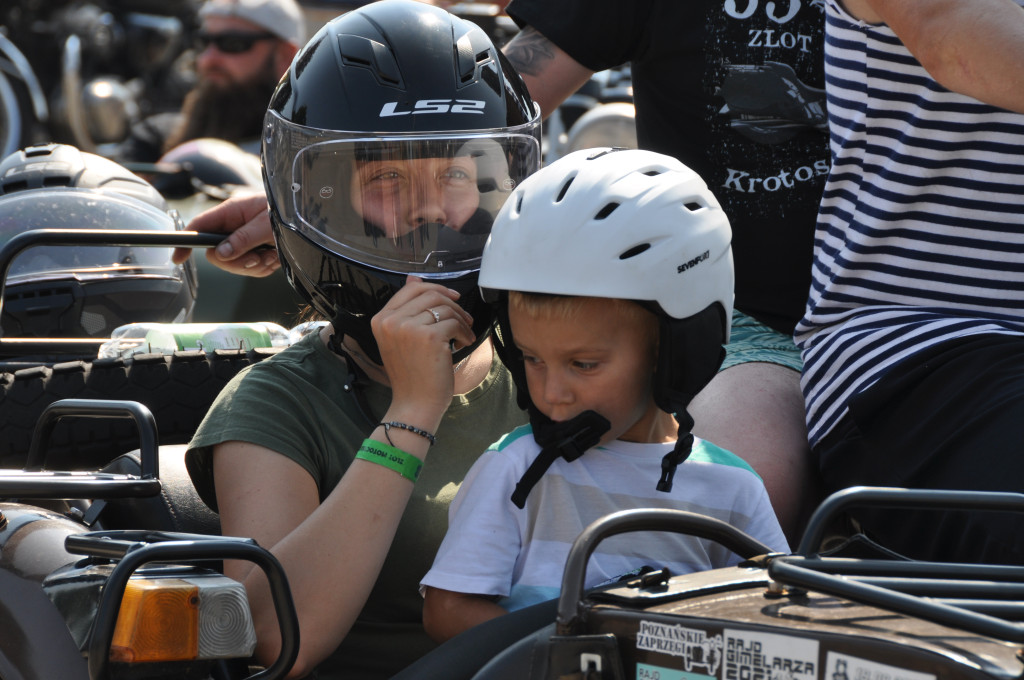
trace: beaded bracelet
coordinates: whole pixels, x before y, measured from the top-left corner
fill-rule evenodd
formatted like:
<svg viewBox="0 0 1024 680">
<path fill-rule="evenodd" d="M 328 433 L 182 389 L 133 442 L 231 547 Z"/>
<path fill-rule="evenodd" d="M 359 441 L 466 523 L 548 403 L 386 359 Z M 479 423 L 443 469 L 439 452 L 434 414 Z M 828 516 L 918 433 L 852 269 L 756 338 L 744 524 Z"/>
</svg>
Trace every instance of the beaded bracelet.
<svg viewBox="0 0 1024 680">
<path fill-rule="evenodd" d="M 357 451 L 356 458 L 366 460 L 384 466 L 397 472 L 407 479 L 415 483 L 423 464 L 420 459 L 397 448 L 371 439 L 366 439 Z"/>
<path fill-rule="evenodd" d="M 432 446 L 436 443 L 436 439 L 435 435 L 419 428 L 405 423 L 393 421 L 377 423 L 385 429 L 385 435 L 389 442 L 393 444 L 390 437 L 389 430 L 393 427 L 405 430 L 426 438 Z"/>
</svg>

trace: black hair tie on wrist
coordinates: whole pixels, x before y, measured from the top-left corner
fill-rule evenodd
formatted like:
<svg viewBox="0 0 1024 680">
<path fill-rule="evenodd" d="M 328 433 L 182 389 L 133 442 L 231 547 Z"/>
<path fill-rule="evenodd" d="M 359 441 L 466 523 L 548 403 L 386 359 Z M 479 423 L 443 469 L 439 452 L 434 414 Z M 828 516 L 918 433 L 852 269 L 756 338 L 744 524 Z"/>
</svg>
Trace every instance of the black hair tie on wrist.
<svg viewBox="0 0 1024 680">
<path fill-rule="evenodd" d="M 389 432 L 392 427 L 405 430 L 426 438 L 430 443 L 431 446 L 436 443 L 436 439 L 435 435 L 422 429 L 416 427 L 405 423 L 395 421 L 379 422 L 378 425 L 385 428 L 385 435 L 391 445 L 395 445 L 391 441 Z"/>
</svg>

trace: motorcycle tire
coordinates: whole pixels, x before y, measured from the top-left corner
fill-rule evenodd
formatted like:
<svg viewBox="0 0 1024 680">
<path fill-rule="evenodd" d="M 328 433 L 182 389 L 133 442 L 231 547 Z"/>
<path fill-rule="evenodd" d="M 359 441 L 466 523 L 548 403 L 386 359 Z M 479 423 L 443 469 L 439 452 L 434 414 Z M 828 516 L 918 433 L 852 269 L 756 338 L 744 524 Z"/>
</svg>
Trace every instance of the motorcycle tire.
<svg viewBox="0 0 1024 680">
<path fill-rule="evenodd" d="M 40 365 L 0 374 L 0 421 L 3 425 L 3 436 L 0 440 L 0 468 L 22 468 L 26 462 L 35 425 L 44 409 L 54 401 L 67 398 L 128 400 L 140 402 L 151 410 L 156 420 L 160 444 L 183 444 L 189 441 L 215 397 L 233 376 L 246 367 L 277 353 L 277 349 L 261 348 L 249 350 L 181 351 L 171 354 L 138 354 L 128 358 L 82 360 Z M 93 470 L 100 468 L 121 454 L 139 448 L 139 439 L 135 425 L 130 419 L 63 418 L 53 428 L 46 451 L 45 464 L 46 469 Z"/>
</svg>

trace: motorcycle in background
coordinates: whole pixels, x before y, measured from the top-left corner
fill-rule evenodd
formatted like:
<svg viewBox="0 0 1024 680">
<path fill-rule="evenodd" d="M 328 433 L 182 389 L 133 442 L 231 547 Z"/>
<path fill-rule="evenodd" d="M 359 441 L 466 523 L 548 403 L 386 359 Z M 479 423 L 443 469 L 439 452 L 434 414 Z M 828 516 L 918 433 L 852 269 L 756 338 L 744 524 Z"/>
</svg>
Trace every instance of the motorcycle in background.
<svg viewBox="0 0 1024 680">
<path fill-rule="evenodd" d="M 0 33 L 0 155 L 6 156 L 21 147 L 22 141 L 28 141 L 35 137 L 35 129 L 49 121 L 49 107 L 40 83 L 26 57 L 5 34 Z"/>
<path fill-rule="evenodd" d="M 177 0 L 171 3 L 145 0 L 7 0 L 0 11 L 0 157 L 39 141 L 61 141 L 101 155 L 126 137 L 133 121 L 154 113 L 178 109 L 184 96 L 194 83 L 192 37 L 197 28 L 198 0 Z"/>
<path fill-rule="evenodd" d="M 562 156 L 579 149 L 605 146 L 631 148 L 637 148 L 631 72 L 630 64 L 623 65 L 595 73 L 574 93 L 552 112 L 543 126 L 543 150 L 545 164 L 549 164 Z M 501 48 L 519 32 L 516 23 L 501 9 L 505 3 L 494 2 L 466 1 L 453 3 L 445 7 L 448 11 L 479 26 Z"/>
<path fill-rule="evenodd" d="M 581 88 L 567 98 L 551 115 L 546 122 L 544 134 L 544 159 L 546 165 L 566 154 L 580 149 L 604 146 L 632 148 L 637 148 L 631 69 L 627 63 L 618 67 L 595 73 Z"/>
</svg>

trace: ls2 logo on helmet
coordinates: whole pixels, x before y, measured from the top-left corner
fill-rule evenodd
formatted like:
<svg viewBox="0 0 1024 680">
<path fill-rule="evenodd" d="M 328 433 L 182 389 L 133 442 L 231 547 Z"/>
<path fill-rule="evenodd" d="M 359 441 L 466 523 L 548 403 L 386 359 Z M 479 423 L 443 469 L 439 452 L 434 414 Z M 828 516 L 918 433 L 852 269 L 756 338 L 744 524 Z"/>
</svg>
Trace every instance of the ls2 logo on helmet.
<svg viewBox="0 0 1024 680">
<path fill-rule="evenodd" d="M 429 99 L 417 101 L 411 110 L 398 110 L 399 102 L 391 102 L 384 105 L 378 117 L 385 117 L 424 114 L 464 113 L 471 114 L 484 114 L 485 102 L 477 100 L 445 99 Z"/>
</svg>

